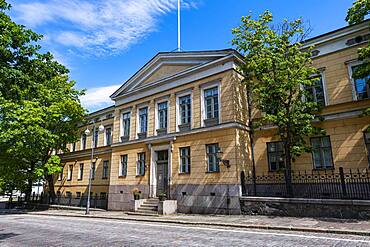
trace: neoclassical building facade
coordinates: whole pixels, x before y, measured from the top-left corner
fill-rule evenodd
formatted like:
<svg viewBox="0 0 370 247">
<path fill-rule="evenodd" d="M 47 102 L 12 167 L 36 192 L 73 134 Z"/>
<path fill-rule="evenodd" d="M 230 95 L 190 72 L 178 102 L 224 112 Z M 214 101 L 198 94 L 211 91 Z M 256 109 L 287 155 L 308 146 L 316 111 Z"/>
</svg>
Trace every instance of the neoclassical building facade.
<svg viewBox="0 0 370 247">
<path fill-rule="evenodd" d="M 162 195 L 177 201 L 179 213 L 240 213 L 239 198 L 242 192 L 240 173 L 248 174 L 251 170 L 251 160 L 247 121 L 247 109 L 245 89 L 241 82 L 242 78 L 237 71 L 237 65 L 244 59 L 234 49 L 188 52 L 163 52 L 156 55 L 119 88 L 111 97 L 114 102 L 114 106 L 89 114 L 90 124 L 81 127 L 81 140 L 69 146 L 70 152 L 62 154 L 64 169 L 54 184 L 58 193 L 76 196 L 86 194 L 89 174 L 92 136 L 95 136 L 95 154 L 93 158 L 93 171 L 92 194 L 108 198 L 108 209 L 128 211 L 133 197 L 133 191 L 140 191 L 142 198 L 155 198 Z M 322 114 L 324 121 L 318 124 L 326 130 L 327 136 L 310 139 L 315 148 L 313 152 L 302 156 L 294 162 L 293 169 L 335 169 L 339 167 L 368 168 L 369 164 L 370 135 L 366 130 L 370 122 L 370 118 L 361 116 L 362 111 L 370 105 L 370 95 L 369 86 L 362 80 L 353 80 L 352 73 L 360 63 L 357 59 L 357 48 L 367 45 L 369 38 L 369 21 L 356 25 L 347 27 L 307 40 L 305 46 L 315 46 L 313 54 L 314 64 L 322 73 L 318 75 L 318 83 L 311 88 L 313 99 L 325 106 Z M 275 128 L 267 128 L 256 131 L 255 154 L 257 173 L 274 173 L 283 165 L 280 161 L 281 147 Z M 103 132 L 96 131 L 90 135 L 84 135 L 85 128 L 92 129 L 92 122 L 105 127 Z"/>
</svg>

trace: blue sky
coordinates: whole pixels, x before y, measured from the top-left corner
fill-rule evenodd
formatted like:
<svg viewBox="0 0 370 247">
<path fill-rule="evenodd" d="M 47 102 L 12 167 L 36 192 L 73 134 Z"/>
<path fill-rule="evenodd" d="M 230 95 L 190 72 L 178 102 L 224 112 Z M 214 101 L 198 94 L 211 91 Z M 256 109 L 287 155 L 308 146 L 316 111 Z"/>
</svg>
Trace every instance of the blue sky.
<svg viewBox="0 0 370 247">
<path fill-rule="evenodd" d="M 71 78 L 77 81 L 77 87 L 87 89 L 87 95 L 81 99 L 85 107 L 92 111 L 114 104 L 109 99 L 109 95 L 158 52 L 163 51 L 171 51 L 177 48 L 177 0 L 70 0 L 66 1 L 54 0 L 11 0 L 13 7 L 10 13 L 15 20 L 44 35 L 42 46 L 53 53 L 57 59 L 68 67 L 71 71 Z M 183 0 L 182 19 L 182 49 L 186 51 L 195 50 L 202 50 L 223 49 L 231 47 L 231 29 L 240 23 L 240 17 L 251 13 L 256 16 L 268 8 L 273 14 L 277 23 L 285 18 L 292 19 L 302 17 L 309 22 L 313 30 L 310 36 L 315 36 L 342 27 L 346 25 L 345 18 L 347 9 L 351 6 L 353 0 L 197 0 Z"/>
</svg>

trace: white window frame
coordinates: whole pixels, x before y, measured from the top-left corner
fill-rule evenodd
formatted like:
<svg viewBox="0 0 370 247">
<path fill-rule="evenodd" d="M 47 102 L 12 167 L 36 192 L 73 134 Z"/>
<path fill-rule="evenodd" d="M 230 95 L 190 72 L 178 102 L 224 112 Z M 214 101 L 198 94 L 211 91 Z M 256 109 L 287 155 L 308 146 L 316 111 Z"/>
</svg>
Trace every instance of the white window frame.
<svg viewBox="0 0 370 247">
<path fill-rule="evenodd" d="M 190 95 L 191 104 L 190 109 L 191 107 L 191 117 L 190 128 L 191 130 L 193 126 L 194 112 L 193 107 L 194 109 L 193 98 L 193 94 L 192 90 L 188 90 L 181 93 L 177 94 L 176 95 L 176 131 L 179 132 L 179 126 L 181 121 L 180 108 L 180 98 L 186 96 Z"/>
<path fill-rule="evenodd" d="M 83 180 L 83 173 L 84 167 L 84 163 L 79 163 L 78 172 L 78 180 Z M 81 169 L 81 165 L 82 167 L 82 172 Z"/>
<path fill-rule="evenodd" d="M 81 134 L 80 143 L 80 150 L 83 151 L 81 150 L 86 150 L 87 148 L 87 134 L 86 136 L 83 132 L 83 134 Z M 84 134 L 86 137 L 85 148 L 83 148 L 83 138 Z"/>
<path fill-rule="evenodd" d="M 167 132 L 168 132 L 170 121 L 169 123 L 170 117 L 170 102 L 168 97 L 161 99 L 155 101 L 155 131 L 155 135 L 157 135 L 157 129 L 159 129 L 158 109 L 158 104 L 162 103 L 167 102 Z"/>
<path fill-rule="evenodd" d="M 104 130 L 104 146 L 107 146 L 107 140 L 106 135 L 107 129 L 111 129 L 111 133 L 110 136 L 111 140 L 111 144 L 112 144 L 113 132 L 113 127 L 111 126 L 107 126 Z"/>
<path fill-rule="evenodd" d="M 73 172 L 73 165 L 68 165 L 67 172 L 67 180 L 70 181 L 72 180 Z M 72 166 L 72 170 L 71 168 Z"/>
<path fill-rule="evenodd" d="M 146 163 L 147 155 L 145 151 L 137 153 L 136 171 L 136 176 L 145 176 L 146 174 Z M 144 154 L 144 172 L 145 173 L 141 174 L 138 168 L 139 163 L 140 159 L 139 161 L 139 155 L 142 155 L 140 154 Z"/>
<path fill-rule="evenodd" d="M 138 134 L 141 133 L 140 130 L 140 122 L 139 113 L 141 109 L 146 108 L 147 108 L 147 131 L 146 133 L 150 132 L 149 131 L 149 106 L 148 104 L 144 104 L 144 105 L 137 106 L 136 123 L 137 121 L 136 128 L 136 138 L 139 139 L 139 138 Z"/>
<path fill-rule="evenodd" d="M 119 163 L 120 161 L 119 168 L 119 177 L 123 177 L 127 176 L 128 172 L 128 154 L 122 154 L 124 155 L 120 155 L 120 158 Z M 125 155 L 127 157 L 126 164 L 126 173 L 125 176 L 122 172 L 122 159 Z"/>
<path fill-rule="evenodd" d="M 91 135 L 91 148 L 98 148 L 99 146 L 99 132 L 98 128 L 95 128 L 94 127 Z M 94 137 L 96 137 L 95 134 L 96 132 L 97 134 L 97 138 Z M 94 128 L 95 130 L 95 131 L 94 133 Z M 93 144 L 96 143 L 95 145 Z"/>
<path fill-rule="evenodd" d="M 204 127 L 204 121 L 206 118 L 205 102 L 204 93 L 205 90 L 212 88 L 217 86 L 218 90 L 218 108 L 219 114 L 218 123 L 219 125 L 222 121 L 221 112 L 221 82 L 219 81 L 213 81 L 215 82 L 211 82 L 200 85 L 201 89 L 201 127 Z"/>
<path fill-rule="evenodd" d="M 183 147 L 179 147 L 179 156 L 178 154 L 179 162 L 179 174 L 190 174 L 191 170 L 191 146 L 185 146 Z M 188 171 L 186 172 L 182 171 L 182 161 L 181 150 L 183 149 L 185 148 L 189 149 L 189 158 Z"/>
<path fill-rule="evenodd" d="M 352 97 L 353 101 L 358 101 L 356 89 L 354 80 L 352 76 L 352 67 L 354 67 L 363 64 L 363 62 L 358 60 L 354 61 L 352 61 L 347 63 L 347 68 L 349 77 L 349 81 L 351 85 L 352 91 Z"/>
<path fill-rule="evenodd" d="M 121 142 L 121 137 L 124 137 L 123 134 L 124 133 L 123 128 L 123 115 L 129 113 L 130 115 L 130 123 L 129 130 L 130 128 L 129 134 L 129 138 L 131 134 L 131 125 L 132 111 L 130 110 L 125 110 L 127 111 L 122 111 L 120 115 L 120 140 Z"/>
<path fill-rule="evenodd" d="M 314 77 L 321 76 L 321 80 L 323 89 L 324 99 L 325 102 L 324 107 L 329 105 L 329 98 L 327 92 L 326 82 L 325 75 L 325 70 L 321 69 L 319 69 L 319 73 L 317 74 L 312 75 L 312 77 Z M 302 84 L 300 88 L 304 90 L 304 86 Z M 305 101 L 307 100 L 303 95 L 303 100 Z"/>
</svg>

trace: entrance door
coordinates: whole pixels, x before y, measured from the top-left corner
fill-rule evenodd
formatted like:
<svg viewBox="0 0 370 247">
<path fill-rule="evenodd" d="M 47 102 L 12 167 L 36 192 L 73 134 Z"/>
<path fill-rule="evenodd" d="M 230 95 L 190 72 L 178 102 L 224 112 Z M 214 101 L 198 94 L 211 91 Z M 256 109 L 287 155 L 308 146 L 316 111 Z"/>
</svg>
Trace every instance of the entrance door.
<svg viewBox="0 0 370 247">
<path fill-rule="evenodd" d="M 168 192 L 168 151 L 166 150 L 164 151 L 157 151 L 157 162 L 156 160 L 157 166 L 157 196 L 160 194 L 164 193 L 167 194 Z"/>
</svg>

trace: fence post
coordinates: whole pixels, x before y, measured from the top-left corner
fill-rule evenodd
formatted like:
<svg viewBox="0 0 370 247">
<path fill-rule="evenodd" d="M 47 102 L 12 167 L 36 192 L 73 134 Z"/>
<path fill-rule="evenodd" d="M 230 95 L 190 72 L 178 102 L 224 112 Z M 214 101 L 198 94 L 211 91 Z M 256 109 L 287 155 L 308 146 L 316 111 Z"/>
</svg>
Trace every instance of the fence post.
<svg viewBox="0 0 370 247">
<path fill-rule="evenodd" d="M 343 167 L 339 167 L 340 179 L 341 185 L 343 196 L 343 197 L 347 197 L 347 192 L 346 187 L 344 174 Z"/>
</svg>

